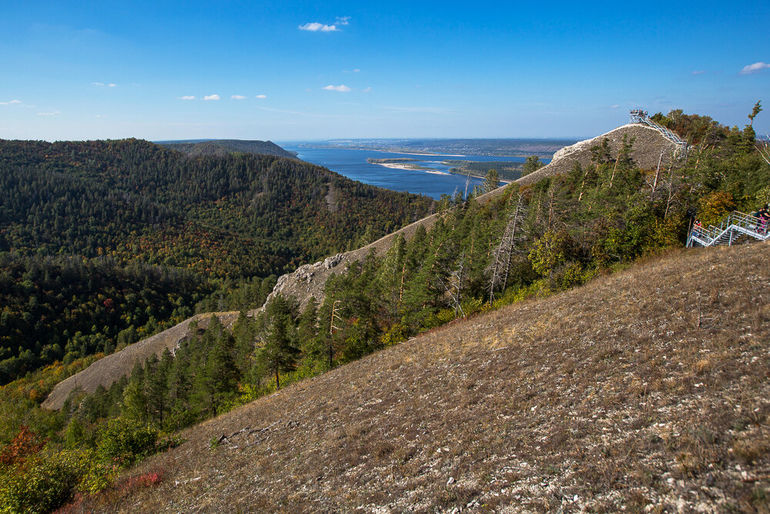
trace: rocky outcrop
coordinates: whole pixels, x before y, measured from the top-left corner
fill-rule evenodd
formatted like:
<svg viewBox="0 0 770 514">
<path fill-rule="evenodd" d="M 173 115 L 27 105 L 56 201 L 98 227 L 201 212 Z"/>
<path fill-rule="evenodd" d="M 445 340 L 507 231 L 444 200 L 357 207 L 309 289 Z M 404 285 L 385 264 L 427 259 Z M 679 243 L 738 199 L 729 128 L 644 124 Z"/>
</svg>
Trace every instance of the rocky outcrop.
<svg viewBox="0 0 770 514">
<path fill-rule="evenodd" d="M 584 167 L 592 163 L 591 148 L 602 143 L 604 139 L 608 140 L 613 156 L 618 154 L 624 136 L 634 141 L 631 155 L 636 165 L 643 169 L 655 169 L 660 161 L 661 166 L 666 166 L 675 159 L 677 145 L 667 139 L 658 131 L 650 127 L 639 124 L 627 124 L 597 137 L 579 142 L 561 149 L 555 153 L 551 162 L 542 168 L 517 180 L 516 184 L 525 185 L 532 184 L 547 177 L 569 173 L 577 162 Z"/>
</svg>

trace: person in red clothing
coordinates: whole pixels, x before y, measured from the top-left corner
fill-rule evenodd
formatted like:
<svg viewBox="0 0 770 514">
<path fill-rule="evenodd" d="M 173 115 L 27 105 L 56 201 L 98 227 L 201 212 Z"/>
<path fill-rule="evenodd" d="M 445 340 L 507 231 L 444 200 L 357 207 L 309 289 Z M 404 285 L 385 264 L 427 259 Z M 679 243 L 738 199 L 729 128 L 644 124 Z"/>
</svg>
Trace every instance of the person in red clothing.
<svg viewBox="0 0 770 514">
<path fill-rule="evenodd" d="M 757 229 L 760 234 L 764 234 L 766 233 L 768 221 L 770 221 L 770 212 L 769 205 L 765 203 L 765 206 L 760 209 L 757 214 L 757 218 L 759 219 L 759 223 Z"/>
<path fill-rule="evenodd" d="M 693 226 L 693 233 L 696 237 L 701 235 L 701 230 L 702 226 L 700 220 L 696 219 Z"/>
</svg>

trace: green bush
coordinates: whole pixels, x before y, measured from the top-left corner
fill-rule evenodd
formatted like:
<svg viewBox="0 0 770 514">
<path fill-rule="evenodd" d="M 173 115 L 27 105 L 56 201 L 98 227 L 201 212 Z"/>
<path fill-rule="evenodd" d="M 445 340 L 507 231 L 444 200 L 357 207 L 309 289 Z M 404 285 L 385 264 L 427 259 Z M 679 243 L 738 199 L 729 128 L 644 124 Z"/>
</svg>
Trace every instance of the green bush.
<svg viewBox="0 0 770 514">
<path fill-rule="evenodd" d="M 154 452 L 158 434 L 156 430 L 133 421 L 117 418 L 109 422 L 102 432 L 97 448 L 98 456 L 103 462 L 117 465 L 122 467 L 127 466 L 140 459 Z"/>
<path fill-rule="evenodd" d="M 51 512 L 71 500 L 77 490 L 81 478 L 86 472 L 89 465 L 87 455 L 79 451 L 64 451 L 62 452 L 44 452 L 29 459 L 22 464 L 4 469 L 0 479 L 0 512 L 14 513 L 23 512 Z"/>
</svg>

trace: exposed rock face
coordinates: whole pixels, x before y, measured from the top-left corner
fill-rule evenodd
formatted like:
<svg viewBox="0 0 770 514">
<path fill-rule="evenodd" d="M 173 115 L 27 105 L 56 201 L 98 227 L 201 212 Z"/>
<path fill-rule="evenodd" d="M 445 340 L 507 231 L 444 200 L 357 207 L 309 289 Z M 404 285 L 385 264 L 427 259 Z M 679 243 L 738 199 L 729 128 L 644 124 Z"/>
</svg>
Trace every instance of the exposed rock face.
<svg viewBox="0 0 770 514">
<path fill-rule="evenodd" d="M 292 297 L 298 300 L 301 308 L 305 307 L 312 297 L 321 302 L 325 285 L 329 277 L 341 269 L 346 269 L 345 264 L 354 261 L 350 256 L 351 252 L 346 254 L 338 254 L 321 261 L 311 264 L 302 265 L 292 273 L 283 275 L 279 278 L 273 290 L 266 300 L 270 301 L 276 295 Z M 257 308 L 253 313 L 259 312 Z"/>
<path fill-rule="evenodd" d="M 591 164 L 591 147 L 601 144 L 603 139 L 607 139 L 614 158 L 622 146 L 623 137 L 633 138 L 633 146 L 631 154 L 637 166 L 643 169 L 655 169 L 660 161 L 661 166 L 667 166 L 674 158 L 677 146 L 663 136 L 653 128 L 638 124 L 627 124 L 597 137 L 579 142 L 561 149 L 554 154 L 551 163 L 536 171 L 517 180 L 516 183 L 523 185 L 532 184 L 546 177 L 569 173 L 577 162 L 584 167 Z"/>
</svg>

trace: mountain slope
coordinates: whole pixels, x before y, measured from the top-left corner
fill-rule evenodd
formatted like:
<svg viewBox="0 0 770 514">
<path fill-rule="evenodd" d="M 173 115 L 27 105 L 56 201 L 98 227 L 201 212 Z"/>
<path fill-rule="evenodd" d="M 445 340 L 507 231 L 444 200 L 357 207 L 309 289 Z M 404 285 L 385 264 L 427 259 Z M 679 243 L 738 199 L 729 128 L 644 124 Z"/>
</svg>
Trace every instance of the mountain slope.
<svg viewBox="0 0 770 514">
<path fill-rule="evenodd" d="M 278 294 L 295 297 L 303 308 L 311 298 L 322 301 L 327 280 L 333 275 L 345 270 L 351 263 L 363 261 L 370 252 L 380 255 L 385 254 L 400 234 L 409 240 L 414 235 L 418 227 L 430 228 L 438 218 L 439 214 L 433 214 L 385 236 L 370 244 L 356 250 L 345 252 L 315 263 L 302 265 L 294 271 L 281 276 L 268 299 Z M 614 153 L 617 154 L 617 147 L 624 137 L 635 138 L 634 157 L 647 164 L 652 155 L 658 158 L 661 152 L 667 153 L 674 146 L 655 130 L 639 125 L 625 125 L 608 133 L 560 150 L 549 165 L 517 181 L 517 184 L 526 185 L 537 179 L 545 178 L 554 174 L 562 174 L 570 172 L 575 162 L 586 164 L 591 162 L 591 147 L 600 143 L 606 136 Z M 105 376 L 103 370 L 112 368 L 98 363 L 56 386 L 42 406 L 52 409 L 59 409 L 76 383 L 89 393 L 93 393 L 98 385 L 107 386 L 120 377 L 128 374 L 133 369 L 134 361 L 123 356 L 114 356 L 113 361 L 123 363 L 120 370 Z M 175 329 L 167 334 L 162 334 L 145 344 L 143 352 L 134 355 L 143 356 L 153 348 L 156 355 L 160 355 L 165 348 L 174 346 L 174 336 L 178 342 L 189 335 L 188 331 Z M 479 204 L 485 204 L 503 194 L 505 186 L 478 197 Z M 228 319 L 235 317 L 237 313 L 227 313 Z"/>
<path fill-rule="evenodd" d="M 431 511 L 459 509 L 521 511 L 605 511 L 654 509 L 687 511 L 766 510 L 770 483 L 770 271 L 765 264 L 768 246 L 760 244 L 729 248 L 675 252 L 556 296 L 521 303 L 462 322 L 456 322 L 310 380 L 304 381 L 184 432 L 185 443 L 142 464 L 135 472 L 160 471 L 164 478 L 159 487 L 125 490 L 86 507 L 106 511 L 268 510 L 273 511 Z"/>
<path fill-rule="evenodd" d="M 170 149 L 179 151 L 191 158 L 206 156 L 215 156 L 222 157 L 230 154 L 236 152 L 291 158 L 296 158 L 296 154 L 288 151 L 270 141 L 250 140 L 210 140 L 212 141 L 192 142 L 187 142 L 183 141 L 175 142 L 161 142 L 160 145 Z"/>
</svg>

